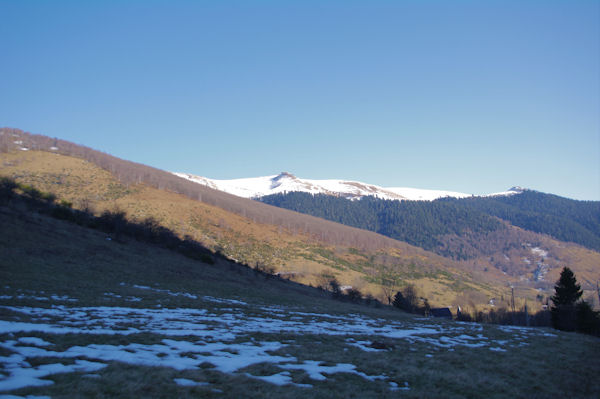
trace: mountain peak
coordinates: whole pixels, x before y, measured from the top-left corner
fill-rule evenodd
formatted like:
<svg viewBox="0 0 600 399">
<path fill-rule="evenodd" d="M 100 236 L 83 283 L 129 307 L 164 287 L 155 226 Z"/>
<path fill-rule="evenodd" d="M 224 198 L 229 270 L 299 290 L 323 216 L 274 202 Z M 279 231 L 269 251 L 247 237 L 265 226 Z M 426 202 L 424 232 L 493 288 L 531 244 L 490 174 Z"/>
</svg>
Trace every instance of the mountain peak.
<svg viewBox="0 0 600 399">
<path fill-rule="evenodd" d="M 367 196 L 374 196 L 378 198 L 390 200 L 414 200 L 431 201 L 436 199 L 449 197 L 458 198 L 472 197 L 472 194 L 439 190 L 431 190 L 402 187 L 381 187 L 361 182 L 331 179 L 327 180 L 318 180 L 299 178 L 291 173 L 284 171 L 276 175 L 251 178 L 246 178 L 227 180 L 216 180 L 180 173 L 176 175 L 201 184 L 245 198 L 259 198 L 267 195 L 290 192 L 305 192 L 313 194 L 323 194 L 339 196 L 352 200 L 357 200 Z M 514 187 L 506 192 L 490 194 L 483 196 L 502 196 L 520 193 L 525 189 Z"/>
<path fill-rule="evenodd" d="M 276 181 L 286 178 L 293 179 L 297 179 L 297 177 L 289 172 L 283 171 L 275 177 L 274 176 L 273 180 Z"/>
</svg>

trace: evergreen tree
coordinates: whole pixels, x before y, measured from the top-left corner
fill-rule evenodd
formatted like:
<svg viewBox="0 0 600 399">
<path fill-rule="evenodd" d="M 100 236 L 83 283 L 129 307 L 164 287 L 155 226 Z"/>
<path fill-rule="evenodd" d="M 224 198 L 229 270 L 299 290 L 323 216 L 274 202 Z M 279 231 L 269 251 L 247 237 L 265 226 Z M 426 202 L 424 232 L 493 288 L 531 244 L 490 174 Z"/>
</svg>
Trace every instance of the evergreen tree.
<svg viewBox="0 0 600 399">
<path fill-rule="evenodd" d="M 600 336 L 600 313 L 593 310 L 592 306 L 588 302 L 584 301 L 579 301 L 575 307 L 576 323 L 576 327 L 577 331 L 582 333 Z"/>
<path fill-rule="evenodd" d="M 577 323 L 576 320 L 575 303 L 579 300 L 583 293 L 580 284 L 578 284 L 574 275 L 570 268 L 564 267 L 561 273 L 560 277 L 555 286 L 555 295 L 551 298 L 553 305 L 551 309 L 552 323 L 555 329 L 569 331 L 575 331 Z"/>
<path fill-rule="evenodd" d="M 577 282 L 573 272 L 570 268 L 564 267 L 561 273 L 560 277 L 555 286 L 555 295 L 551 298 L 555 306 L 566 305 L 574 305 L 579 300 L 583 293 L 580 286 Z"/>
</svg>

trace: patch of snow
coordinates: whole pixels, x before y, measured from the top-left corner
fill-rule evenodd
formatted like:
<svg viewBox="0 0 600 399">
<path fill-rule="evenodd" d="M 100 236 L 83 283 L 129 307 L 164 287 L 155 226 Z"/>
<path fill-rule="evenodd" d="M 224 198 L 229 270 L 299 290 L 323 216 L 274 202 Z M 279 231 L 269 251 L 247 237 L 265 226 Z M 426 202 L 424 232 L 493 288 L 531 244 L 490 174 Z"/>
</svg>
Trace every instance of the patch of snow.
<svg viewBox="0 0 600 399">
<path fill-rule="evenodd" d="M 187 293 L 179 292 L 173 292 L 169 290 L 163 289 L 154 288 L 146 286 L 138 285 L 133 285 L 134 288 L 142 289 L 144 290 L 148 290 L 161 293 L 165 293 L 171 296 L 181 296 L 186 297 L 192 299 L 197 299 L 199 298 L 195 295 Z"/>
<path fill-rule="evenodd" d="M 126 335 L 140 333 L 148 333 L 170 337 L 196 337 L 194 342 L 164 338 L 159 344 L 145 345 L 134 343 L 126 345 L 109 345 L 93 344 L 85 346 L 75 346 L 61 352 L 46 350 L 50 343 L 35 337 L 25 337 L 0 343 L 2 347 L 16 353 L 0 358 L 0 364 L 12 375 L 1 382 L 14 386 L 25 384 L 48 384 L 42 377 L 57 372 L 84 371 L 86 363 L 76 363 L 77 367 L 60 365 L 43 368 L 32 368 L 25 360 L 30 357 L 60 357 L 77 359 L 81 356 L 103 362 L 118 361 L 137 365 L 170 367 L 177 370 L 194 369 L 204 362 L 213 365 L 218 372 L 232 373 L 254 364 L 269 362 L 275 364 L 284 371 L 270 376 L 252 376 L 269 382 L 287 384 L 293 381 L 285 371 L 304 370 L 313 380 L 324 380 L 329 373 L 352 373 L 368 380 L 386 380 L 387 376 L 374 376 L 358 371 L 355 365 L 347 363 L 326 366 L 319 360 L 298 361 L 295 357 L 274 355 L 273 352 L 293 343 L 273 341 L 256 342 L 250 337 L 248 342 L 242 342 L 256 331 L 266 334 L 306 334 L 362 337 L 366 335 L 400 339 L 430 345 L 431 349 L 442 348 L 452 352 L 456 346 L 471 348 L 486 347 L 493 351 L 504 351 L 503 347 L 513 347 L 524 338 L 549 334 L 538 329 L 510 326 L 498 326 L 499 331 L 511 332 L 511 339 L 495 340 L 485 337 L 482 325 L 466 323 L 454 323 L 450 325 L 423 325 L 413 322 L 392 321 L 353 314 L 337 315 L 291 311 L 277 306 L 275 312 L 263 307 L 264 315 L 246 311 L 241 301 L 227 300 L 232 306 L 227 309 L 212 310 L 200 309 L 149 309 L 122 307 L 68 307 L 61 305 L 43 308 L 0 306 L 2 308 L 27 315 L 32 321 L 26 322 L 0 320 L 0 333 L 32 332 L 36 331 L 52 334 L 99 334 Z M 378 351 L 368 346 L 370 341 L 357 341 L 352 338 L 345 338 L 348 344 L 369 352 Z M 104 367 L 104 363 L 93 363 L 90 367 Z"/>
<path fill-rule="evenodd" d="M 50 298 L 51 299 L 54 301 L 60 301 L 73 302 L 77 302 L 78 300 L 79 299 L 68 297 L 70 296 L 64 295 L 60 296 L 56 295 L 51 295 Z"/>
<path fill-rule="evenodd" d="M 40 338 L 36 337 L 22 337 L 18 339 L 19 342 L 25 344 L 39 346 L 48 346 L 53 344 L 51 343 L 50 343 Z"/>
<path fill-rule="evenodd" d="M 354 346 L 366 352 L 378 352 L 387 351 L 384 349 L 379 349 L 371 347 L 372 343 L 373 342 L 367 341 L 355 341 L 351 339 L 346 340 L 346 341 L 348 345 Z"/>
<path fill-rule="evenodd" d="M 207 382 L 199 382 L 192 380 L 184 378 L 174 378 L 174 382 L 178 385 L 183 386 L 208 386 L 211 385 Z"/>
<path fill-rule="evenodd" d="M 78 372 L 93 372 L 106 367 L 106 364 L 77 359 L 74 364 L 68 365 L 64 365 L 60 363 L 52 364 L 44 364 L 36 367 L 32 367 L 24 360 L 29 357 L 32 350 L 37 350 L 43 353 L 48 352 L 44 349 L 16 346 L 17 341 L 9 341 L 0 345 L 17 352 L 7 357 L 0 357 L 0 362 L 4 367 L 4 371 L 10 374 L 0 381 L 0 391 L 8 391 L 22 388 L 30 386 L 44 386 L 53 384 L 54 382 L 50 380 L 45 380 L 41 378 L 54 374 Z"/>
<path fill-rule="evenodd" d="M 536 281 L 544 281 L 546 276 L 550 269 L 549 265 L 540 261 L 537 264 L 536 268 L 533 272 L 533 280 Z"/>
<path fill-rule="evenodd" d="M 142 301 L 142 298 L 130 296 L 130 297 L 125 298 L 126 301 L 133 302 L 137 302 Z"/>
<path fill-rule="evenodd" d="M 490 347 L 489 350 L 497 352 L 506 352 L 507 350 L 500 347 Z"/>
<path fill-rule="evenodd" d="M 384 334 L 386 337 L 393 338 L 404 338 L 415 335 L 424 335 L 437 334 L 441 331 L 430 328 L 419 328 L 415 329 L 401 329 L 389 331 Z"/>
<path fill-rule="evenodd" d="M 265 376 L 258 376 L 247 373 L 245 375 L 251 378 L 259 379 L 266 382 L 276 385 L 280 386 L 287 385 L 292 385 L 305 388 L 312 388 L 313 386 L 309 384 L 302 384 L 294 383 L 290 375 L 290 371 L 285 371 L 271 375 Z"/>
<path fill-rule="evenodd" d="M 402 187 L 394 187 L 390 188 L 386 188 L 385 190 L 389 191 L 401 196 L 405 199 L 409 200 L 428 201 L 432 201 L 437 199 L 450 197 L 453 198 L 467 198 L 473 196 L 472 194 L 469 194 L 451 191 L 439 190 L 422 189 Z"/>
<path fill-rule="evenodd" d="M 24 299 L 31 299 L 41 301 L 49 301 L 49 299 L 50 298 L 33 295 L 20 294 L 13 298 L 21 300 Z"/>
<path fill-rule="evenodd" d="M 401 187 L 383 187 L 363 182 L 334 179 L 309 179 L 299 178 L 287 172 L 283 172 L 277 175 L 264 176 L 260 177 L 224 180 L 212 179 L 185 173 L 173 172 L 174 175 L 211 188 L 244 198 L 259 198 L 267 195 L 294 192 L 304 192 L 312 194 L 323 194 L 343 197 L 352 200 L 356 200 L 366 196 L 374 196 L 378 198 L 390 200 L 415 200 L 430 201 L 445 197 L 464 198 L 473 196 L 473 194 L 442 190 L 435 190 Z M 489 196 L 512 195 L 518 193 L 514 188 L 506 192 L 484 195 Z"/>
<path fill-rule="evenodd" d="M 506 196 L 510 196 L 523 193 L 524 189 L 520 187 L 514 187 L 506 191 L 488 194 L 486 195 L 482 195 L 482 197 L 489 197 Z"/>
<path fill-rule="evenodd" d="M 279 366 L 286 369 L 301 370 L 305 371 L 311 379 L 321 381 L 327 380 L 323 374 L 346 373 L 356 374 L 368 380 L 374 381 L 384 379 L 388 377 L 382 376 L 371 376 L 356 370 L 356 366 L 348 363 L 342 363 L 331 366 L 322 365 L 322 362 L 316 361 L 304 361 L 303 363 L 295 364 L 280 364 Z"/>
<path fill-rule="evenodd" d="M 535 247 L 530 249 L 533 254 L 544 258 L 548 256 L 548 252 L 547 251 L 542 249 L 543 248 Z"/>
<path fill-rule="evenodd" d="M 217 298 L 209 296 L 203 296 L 202 299 L 206 301 L 214 302 L 215 303 L 232 304 L 243 305 L 247 305 L 247 303 L 243 301 L 239 300 L 231 299 Z"/>
<path fill-rule="evenodd" d="M 408 382 L 405 382 L 403 387 L 399 387 L 397 383 L 392 381 L 390 383 L 389 381 L 390 389 L 390 390 L 394 391 L 403 390 L 410 390 L 410 388 Z"/>
<path fill-rule="evenodd" d="M 148 286 L 144 286 L 135 284 L 132 286 L 135 288 L 146 290 L 154 290 L 154 289 Z"/>
</svg>

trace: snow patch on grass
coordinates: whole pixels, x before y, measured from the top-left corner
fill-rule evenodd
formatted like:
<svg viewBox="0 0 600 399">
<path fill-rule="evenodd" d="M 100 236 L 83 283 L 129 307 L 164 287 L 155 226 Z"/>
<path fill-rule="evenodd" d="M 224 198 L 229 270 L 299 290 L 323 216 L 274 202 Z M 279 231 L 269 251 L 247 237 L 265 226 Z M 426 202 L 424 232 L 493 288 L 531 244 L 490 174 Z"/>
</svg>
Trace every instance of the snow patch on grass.
<svg viewBox="0 0 600 399">
<path fill-rule="evenodd" d="M 210 384 L 206 382 L 199 382 L 192 380 L 184 378 L 174 378 L 174 381 L 177 385 L 190 387 L 191 386 L 209 386 Z"/>
<path fill-rule="evenodd" d="M 22 337 L 17 340 L 21 343 L 24 344 L 39 346 L 47 346 L 52 345 L 52 344 L 40 338 L 34 337 Z"/>
<path fill-rule="evenodd" d="M 259 376 L 246 373 L 246 376 L 257 379 L 276 385 L 280 386 L 287 385 L 293 385 L 298 387 L 309 388 L 314 387 L 310 384 L 304 384 L 294 383 L 292 379 L 289 371 L 284 371 L 271 375 L 263 376 Z"/>
<path fill-rule="evenodd" d="M 405 340 L 411 343 L 427 344 L 432 349 L 443 348 L 452 352 L 455 347 L 486 348 L 495 352 L 507 352 L 506 348 L 526 344 L 522 340 L 532 336 L 557 336 L 537 329 L 501 325 L 498 330 L 511 334 L 511 339 L 495 340 L 486 337 L 481 325 L 460 323 L 433 325 L 411 322 L 379 319 L 353 314 L 340 315 L 292 311 L 283 307 L 260 307 L 264 313 L 251 312 L 243 301 L 202 296 L 200 300 L 231 305 L 228 309 L 144 308 L 116 307 L 70 307 L 55 305 L 49 308 L 0 306 L 5 309 L 28 316 L 31 320 L 27 322 L 0 320 L 0 333 L 17 333 L 40 332 L 52 334 L 125 335 L 141 333 L 154 334 L 163 338 L 159 343 L 151 344 L 129 343 L 125 345 L 92 344 L 83 346 L 73 346 L 63 351 L 53 351 L 46 348 L 54 344 L 37 337 L 22 337 L 0 342 L 0 346 L 12 352 L 10 356 L 0 357 L 0 391 L 7 391 L 28 386 L 44 386 L 53 382 L 42 378 L 52 374 L 75 372 L 94 373 L 114 361 L 150 367 L 158 366 L 184 370 L 207 366 L 223 373 L 241 373 L 244 368 L 261 363 L 271 363 L 284 370 L 268 376 L 243 375 L 278 385 L 292 384 L 307 388 L 313 385 L 294 383 L 290 371 L 302 370 L 314 381 L 325 381 L 328 375 L 339 373 L 354 374 L 368 381 L 389 380 L 385 375 L 368 375 L 349 363 L 331 364 L 316 360 L 300 360 L 290 355 L 275 355 L 274 352 L 293 344 L 293 340 L 283 343 L 276 339 L 257 342 L 252 339 L 253 333 L 272 334 L 343 336 L 346 344 L 368 352 L 377 352 L 393 348 L 374 347 L 375 341 L 356 340 L 351 336 L 362 337 L 366 336 Z M 74 364 L 46 364 L 34 367 L 26 360 L 40 357 L 76 359 Z M 171 295 L 198 298 L 194 295 L 135 285 L 139 290 L 151 290 Z M 403 387 L 392 381 L 388 383 L 391 390 L 409 390 L 407 382 Z M 202 384 L 191 380 L 175 379 L 175 383 L 186 386 Z M 195 337 L 182 340 L 163 337 Z M 105 297 L 120 297 L 116 294 L 105 293 Z M 95 361 L 80 360 L 81 356 Z"/>
<path fill-rule="evenodd" d="M 36 357 L 36 355 L 30 356 L 34 353 L 40 352 L 44 353 L 49 352 L 43 349 L 27 347 L 17 346 L 17 341 L 12 340 L 0 344 L 0 346 L 16 352 L 9 356 L 0 357 L 0 364 L 2 364 L 4 371 L 8 373 L 8 376 L 0 380 L 0 391 L 8 391 L 23 388 L 29 386 L 43 386 L 53 384 L 53 381 L 41 379 L 52 374 L 79 372 L 94 372 L 107 366 L 103 363 L 94 362 L 76 359 L 74 364 L 66 365 L 60 363 L 50 364 L 44 364 L 33 368 L 26 360 L 29 357 Z"/>
</svg>

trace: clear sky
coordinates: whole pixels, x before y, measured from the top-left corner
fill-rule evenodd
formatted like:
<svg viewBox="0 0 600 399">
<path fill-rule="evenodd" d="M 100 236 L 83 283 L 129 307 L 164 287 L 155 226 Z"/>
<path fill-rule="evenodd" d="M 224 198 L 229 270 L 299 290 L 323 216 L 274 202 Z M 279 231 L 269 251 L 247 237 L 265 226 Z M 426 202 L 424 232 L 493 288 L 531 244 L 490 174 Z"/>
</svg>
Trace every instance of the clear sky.
<svg viewBox="0 0 600 399">
<path fill-rule="evenodd" d="M 600 200 L 600 1 L 257 1 L 0 1 L 0 125 L 73 141 L 123 158 L 172 171 L 181 171 L 219 179 L 272 175 L 286 170 L 304 178 L 344 178 L 381 185 L 453 190 L 477 194 L 501 191 L 517 185 L 578 199 Z"/>
</svg>

